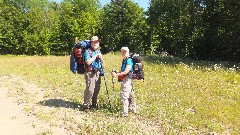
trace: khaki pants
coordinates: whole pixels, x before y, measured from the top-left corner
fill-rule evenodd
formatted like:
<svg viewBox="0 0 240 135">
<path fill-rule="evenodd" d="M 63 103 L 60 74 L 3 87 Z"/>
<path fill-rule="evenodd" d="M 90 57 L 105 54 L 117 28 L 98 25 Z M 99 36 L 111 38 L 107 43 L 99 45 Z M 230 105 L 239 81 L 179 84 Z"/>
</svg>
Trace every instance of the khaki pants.
<svg viewBox="0 0 240 135">
<path fill-rule="evenodd" d="M 121 114 L 124 116 L 128 116 L 128 110 L 132 111 L 132 112 L 136 113 L 136 101 L 135 94 L 133 88 L 133 79 L 127 76 L 126 75 L 121 85 L 121 90 L 122 90 L 120 94 L 120 98 L 122 106 L 122 110 Z"/>
<path fill-rule="evenodd" d="M 99 72 L 95 72 L 91 71 L 89 72 L 85 72 L 84 75 L 85 78 L 86 88 L 84 92 L 84 101 L 83 105 L 86 107 L 89 107 L 90 103 L 91 99 L 92 101 L 92 105 L 95 106 L 96 106 L 97 102 L 97 97 L 99 93 L 100 89 L 101 82 L 101 78 L 99 74 Z"/>
</svg>

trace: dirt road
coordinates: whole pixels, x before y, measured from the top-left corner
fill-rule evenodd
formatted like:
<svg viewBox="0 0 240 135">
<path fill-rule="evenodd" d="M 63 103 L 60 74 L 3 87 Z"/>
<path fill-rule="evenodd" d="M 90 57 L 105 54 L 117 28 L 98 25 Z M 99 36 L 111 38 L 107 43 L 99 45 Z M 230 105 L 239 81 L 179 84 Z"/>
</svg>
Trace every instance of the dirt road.
<svg viewBox="0 0 240 135">
<path fill-rule="evenodd" d="M 40 100 L 39 101 L 43 99 L 43 93 L 41 93 L 41 89 L 36 86 L 36 85 L 29 83 L 25 81 L 20 77 L 13 75 L 9 75 L 11 76 L 6 76 L 0 77 L 0 127 L 1 135 L 27 135 L 48 134 L 52 134 L 57 135 L 61 134 L 63 135 L 70 134 L 72 133 L 68 133 L 63 129 L 65 128 L 54 127 L 42 121 L 35 116 L 30 113 L 26 113 L 26 108 L 38 102 L 36 99 Z M 30 104 L 23 100 L 26 99 L 24 96 L 30 96 L 28 95 L 32 95 L 31 101 L 34 101 Z M 21 89 L 23 90 L 25 91 L 21 91 Z M 35 107 L 37 107 L 36 104 Z"/>
</svg>

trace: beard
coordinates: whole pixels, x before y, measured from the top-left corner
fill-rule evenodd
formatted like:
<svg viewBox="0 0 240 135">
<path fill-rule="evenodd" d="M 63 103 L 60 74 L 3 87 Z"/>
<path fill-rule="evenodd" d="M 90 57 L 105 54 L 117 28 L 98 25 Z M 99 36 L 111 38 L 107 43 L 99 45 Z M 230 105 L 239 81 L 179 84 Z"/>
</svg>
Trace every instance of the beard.
<svg viewBox="0 0 240 135">
<path fill-rule="evenodd" d="M 99 43 L 96 43 L 91 45 L 94 50 L 97 50 L 99 46 Z"/>
</svg>

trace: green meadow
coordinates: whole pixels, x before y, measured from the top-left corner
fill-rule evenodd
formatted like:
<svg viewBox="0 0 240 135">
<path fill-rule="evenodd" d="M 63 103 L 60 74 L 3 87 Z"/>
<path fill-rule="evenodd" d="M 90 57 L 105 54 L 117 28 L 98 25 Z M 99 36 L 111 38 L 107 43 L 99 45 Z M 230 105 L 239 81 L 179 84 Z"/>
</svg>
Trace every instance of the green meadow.
<svg viewBox="0 0 240 135">
<path fill-rule="evenodd" d="M 120 84 L 115 77 L 114 90 L 113 92 L 112 79 L 110 73 L 112 69 L 120 70 L 122 59 L 120 53 L 109 53 L 104 55 L 105 81 L 102 77 L 102 82 L 101 89 L 98 100 L 98 109 L 94 109 L 87 113 L 81 112 L 81 107 L 85 86 L 83 75 L 73 74 L 69 69 L 70 56 L 14 56 L 8 55 L 4 56 L 0 56 L 0 76 L 7 76 L 12 75 L 21 77 L 28 82 L 33 83 L 43 90 L 44 99 L 33 106 L 44 107 L 48 107 L 48 111 L 29 106 L 24 109 L 27 113 L 33 114 L 44 122 L 48 123 L 52 126 L 62 126 L 67 130 L 79 134 L 234 134 L 240 134 L 240 84 L 239 63 L 195 61 L 172 57 L 156 56 L 143 56 L 145 77 L 144 81 L 134 80 L 134 89 L 136 94 L 138 109 L 137 107 L 138 114 L 131 114 L 126 118 L 119 117 L 119 112 L 121 109 L 119 98 L 120 88 Z M 9 96 L 13 97 L 22 94 L 27 103 L 30 103 L 29 96 L 24 96 L 24 88 L 19 94 L 13 91 L 19 91 L 17 87 L 9 91 Z M 51 131 L 44 131 L 45 134 L 51 134 Z M 110 104 L 108 101 L 108 96 L 110 97 Z M 62 105 L 63 102 L 68 105 Z"/>
</svg>

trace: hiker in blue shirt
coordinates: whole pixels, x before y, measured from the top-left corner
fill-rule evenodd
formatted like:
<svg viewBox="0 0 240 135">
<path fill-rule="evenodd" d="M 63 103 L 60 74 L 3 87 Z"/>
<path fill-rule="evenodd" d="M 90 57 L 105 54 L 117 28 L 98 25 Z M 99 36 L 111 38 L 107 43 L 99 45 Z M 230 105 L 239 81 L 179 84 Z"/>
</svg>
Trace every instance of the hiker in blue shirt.
<svg viewBox="0 0 240 135">
<path fill-rule="evenodd" d="M 135 94 L 133 88 L 133 78 L 131 75 L 131 71 L 133 71 L 133 61 L 130 57 L 129 59 L 129 51 L 128 47 L 122 47 L 121 50 L 121 54 L 123 59 L 121 68 L 121 72 L 117 73 L 116 72 L 112 72 L 112 76 L 118 76 L 121 83 L 121 89 L 120 98 L 122 106 L 122 110 L 120 115 L 124 117 L 127 117 L 128 115 L 128 111 L 130 111 L 134 113 L 136 113 L 136 103 Z"/>
<path fill-rule="evenodd" d="M 86 50 L 85 51 L 84 57 L 86 65 L 84 75 L 86 86 L 86 88 L 84 92 L 84 96 L 83 111 L 89 111 L 90 105 L 90 101 L 92 101 L 91 107 L 97 107 L 97 97 L 99 93 L 100 89 L 101 82 L 100 69 L 102 65 L 103 61 L 103 58 L 101 53 L 98 49 L 100 42 L 97 36 L 93 36 L 90 41 L 92 47 Z"/>
</svg>

